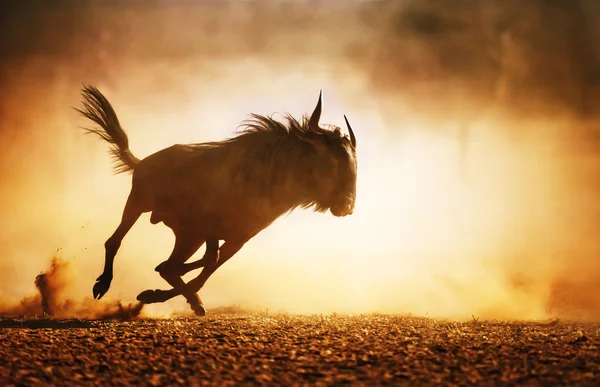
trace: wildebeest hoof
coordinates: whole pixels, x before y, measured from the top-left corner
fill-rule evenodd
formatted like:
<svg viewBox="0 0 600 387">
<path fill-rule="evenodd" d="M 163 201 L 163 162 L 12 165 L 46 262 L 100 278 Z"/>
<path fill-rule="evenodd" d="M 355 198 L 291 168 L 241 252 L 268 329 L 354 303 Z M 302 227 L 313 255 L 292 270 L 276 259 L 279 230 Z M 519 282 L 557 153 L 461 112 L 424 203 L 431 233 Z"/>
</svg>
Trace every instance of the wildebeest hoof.
<svg viewBox="0 0 600 387">
<path fill-rule="evenodd" d="M 197 316 L 205 316 L 206 312 L 203 306 L 200 298 L 197 293 L 193 293 L 186 296 L 187 302 L 190 304 L 191 308 Z"/>
<path fill-rule="evenodd" d="M 102 274 L 97 278 L 96 282 L 93 287 L 93 294 L 94 298 L 100 300 L 103 296 L 109 289 L 111 284 L 112 278 L 112 276 L 107 276 L 109 275 Z"/>
<path fill-rule="evenodd" d="M 154 292 L 155 294 L 154 290 L 145 290 L 138 295 L 136 299 L 140 302 L 147 304 L 153 303 L 155 301 L 153 301 L 155 297 Z"/>
<path fill-rule="evenodd" d="M 168 300 L 169 296 L 168 292 L 158 289 L 154 290 L 146 290 L 142 292 L 138 295 L 136 299 L 141 302 L 147 304 L 164 302 Z"/>
<path fill-rule="evenodd" d="M 206 315 L 206 311 L 204 307 L 201 305 L 192 305 L 192 309 L 197 316 L 204 316 Z"/>
<path fill-rule="evenodd" d="M 162 275 L 160 276 L 182 276 L 188 272 L 187 268 L 185 264 L 175 264 L 165 261 L 158 265 L 154 270 Z"/>
<path fill-rule="evenodd" d="M 167 263 L 169 261 L 165 261 L 156 266 L 155 270 L 156 272 L 160 272 Z"/>
</svg>

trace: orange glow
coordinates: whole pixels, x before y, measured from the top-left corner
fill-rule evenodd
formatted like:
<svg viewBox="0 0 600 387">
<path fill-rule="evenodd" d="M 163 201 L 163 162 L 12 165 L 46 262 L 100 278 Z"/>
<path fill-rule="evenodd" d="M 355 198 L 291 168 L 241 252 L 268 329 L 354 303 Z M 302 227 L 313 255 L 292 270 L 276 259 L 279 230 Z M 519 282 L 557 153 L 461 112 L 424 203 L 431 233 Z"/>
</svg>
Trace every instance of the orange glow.
<svg viewBox="0 0 600 387">
<path fill-rule="evenodd" d="M 300 54 L 287 58 L 253 57 L 213 58 L 198 54 L 177 62 L 166 57 L 143 63 L 132 57 L 114 58 L 110 81 L 93 74 L 83 81 L 94 84 L 109 98 L 129 136 L 132 151 L 139 159 L 175 143 L 211 141 L 230 137 L 249 113 L 290 113 L 297 117 L 313 109 L 319 89 L 325 90 L 322 122 L 343 126 L 343 114 L 347 114 L 357 136 L 359 172 L 355 214 L 342 219 L 300 210 L 282 218 L 251 241 L 210 279 L 201 294 L 208 311 L 216 306 L 237 304 L 249 308 L 295 313 L 380 312 L 459 318 L 543 319 L 552 316 L 546 311 L 553 286 L 558 279 L 581 284 L 593 283 L 600 271 L 596 258 L 600 249 L 595 234 L 600 221 L 596 187 L 590 177 L 598 175 L 598 157 L 565 143 L 559 131 L 582 123 L 562 116 L 524 123 L 517 118 L 485 113 L 470 122 L 466 171 L 463 175 L 455 119 L 439 127 L 409 114 L 386 110 L 382 101 L 399 105 L 401 101 L 369 89 L 365 72 L 340 60 L 303 60 Z M 0 170 L 4 181 L 0 195 L 2 246 L 0 301 L 6 306 L 35 291 L 33 280 L 57 251 L 72 264 L 71 298 L 91 297 L 93 283 L 103 269 L 104 243 L 117 226 L 131 184 L 129 175 L 113 175 L 106 144 L 76 128 L 88 124 L 69 108 L 79 105 L 80 79 L 69 78 L 70 66 L 58 64 L 54 80 L 33 77 L 48 65 L 42 58 L 19 68 L 2 106 L 8 113 L 4 119 L 11 146 L 1 158 Z M 169 256 L 173 242 L 172 232 L 163 224 L 152 226 L 146 213 L 127 235 L 115 260 L 115 277 L 107 298 L 131 303 L 141 290 L 168 287 L 153 268 Z M 164 317 L 187 307 L 181 296 L 163 305 L 151 305 L 143 311 L 146 316 Z M 522 126 L 524 135 L 517 140 L 505 133 L 515 125 Z M 597 300 L 586 284 L 588 296 L 587 303 L 597 307 Z M 598 319 L 597 309 L 589 308 L 585 317 Z M 445 115 L 432 109 L 432 118 Z"/>
</svg>

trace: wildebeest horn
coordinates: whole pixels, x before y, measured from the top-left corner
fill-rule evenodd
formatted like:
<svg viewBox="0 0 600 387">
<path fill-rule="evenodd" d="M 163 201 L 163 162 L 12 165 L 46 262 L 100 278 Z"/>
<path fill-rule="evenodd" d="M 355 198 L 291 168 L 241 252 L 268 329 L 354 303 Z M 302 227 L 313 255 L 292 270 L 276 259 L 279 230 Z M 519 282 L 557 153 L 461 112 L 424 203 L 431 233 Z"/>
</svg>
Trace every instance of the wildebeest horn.
<svg viewBox="0 0 600 387">
<path fill-rule="evenodd" d="M 322 90 L 321 90 L 319 95 L 319 99 L 317 105 L 314 110 L 310 118 L 309 123 L 309 127 L 314 130 L 316 130 L 319 128 L 319 124 L 322 108 Z"/>
<path fill-rule="evenodd" d="M 348 120 L 346 116 L 344 114 L 344 118 L 349 132 L 350 136 L 351 143 L 354 148 L 356 148 L 356 139 L 351 127 Z"/>
</svg>

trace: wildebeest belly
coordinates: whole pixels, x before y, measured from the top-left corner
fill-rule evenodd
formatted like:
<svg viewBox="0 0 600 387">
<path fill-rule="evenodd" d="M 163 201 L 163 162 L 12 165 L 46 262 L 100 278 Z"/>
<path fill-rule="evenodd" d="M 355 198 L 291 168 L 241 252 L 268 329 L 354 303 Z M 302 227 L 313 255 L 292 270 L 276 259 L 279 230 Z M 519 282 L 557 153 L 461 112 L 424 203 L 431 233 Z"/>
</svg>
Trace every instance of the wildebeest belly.
<svg viewBox="0 0 600 387">
<path fill-rule="evenodd" d="M 176 145 L 147 157 L 136 168 L 134 175 L 134 190 L 141 193 L 148 208 L 152 213 L 151 222 L 155 224 L 161 222 L 173 229 L 188 229 L 205 237 L 213 237 L 226 240 L 255 234 L 270 224 L 279 214 L 271 208 L 270 200 L 266 200 L 263 193 L 246 186 L 248 182 L 240 179 L 239 171 L 244 159 L 232 158 L 216 158 L 217 154 L 210 151 L 201 151 L 189 146 Z"/>
<path fill-rule="evenodd" d="M 233 204 L 231 208 L 216 208 L 208 209 L 200 203 L 193 203 L 183 200 L 175 200 L 162 198 L 156 201 L 153 207 L 150 220 L 154 224 L 161 222 L 174 230 L 184 230 L 208 238 L 214 238 L 222 240 L 242 240 L 254 235 L 271 224 L 276 219 L 270 219 L 260 216 L 253 211 L 241 209 Z"/>
</svg>

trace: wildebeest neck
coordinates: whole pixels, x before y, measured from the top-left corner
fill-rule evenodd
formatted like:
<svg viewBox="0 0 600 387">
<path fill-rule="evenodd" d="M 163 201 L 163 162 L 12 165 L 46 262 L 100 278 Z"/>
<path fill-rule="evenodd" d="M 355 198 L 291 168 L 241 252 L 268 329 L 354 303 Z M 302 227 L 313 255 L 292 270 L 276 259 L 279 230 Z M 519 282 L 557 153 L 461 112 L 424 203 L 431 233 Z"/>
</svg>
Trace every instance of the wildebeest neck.
<svg viewBox="0 0 600 387">
<path fill-rule="evenodd" d="M 255 132 L 247 135 L 247 147 L 244 157 L 240 161 L 240 169 L 236 174 L 239 192 L 243 192 L 257 202 L 263 202 L 264 211 L 272 211 L 263 215 L 270 217 L 276 217 L 296 207 L 307 207 L 315 205 L 317 210 L 323 211 L 327 209 L 319 202 L 322 195 L 315 175 L 318 171 L 318 154 L 298 137 L 291 134 L 284 134 L 275 136 L 267 132 Z"/>
</svg>

